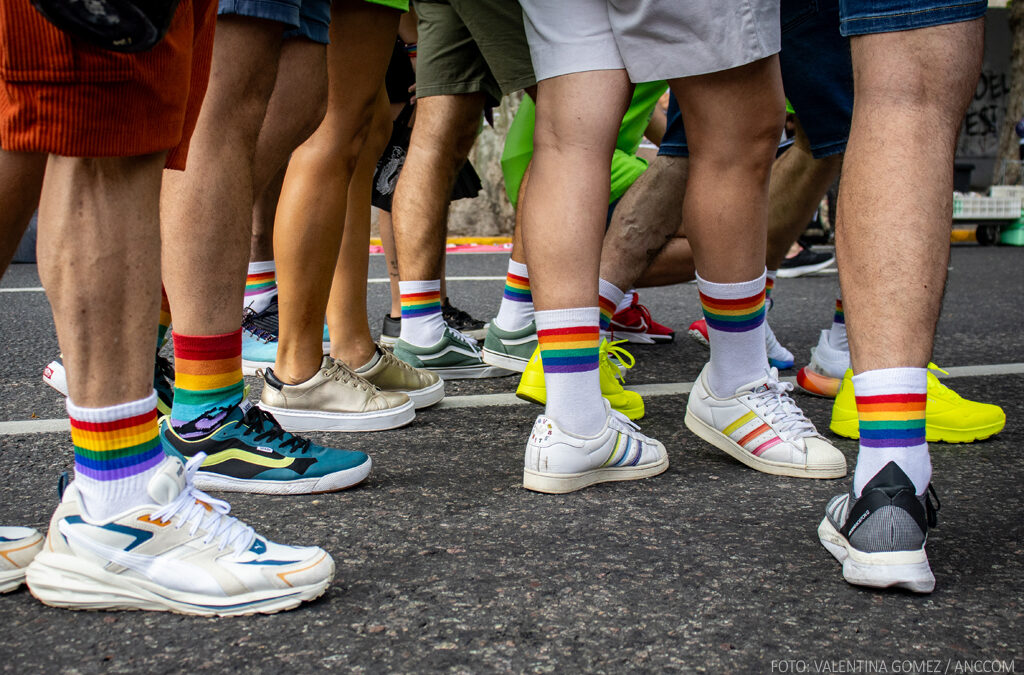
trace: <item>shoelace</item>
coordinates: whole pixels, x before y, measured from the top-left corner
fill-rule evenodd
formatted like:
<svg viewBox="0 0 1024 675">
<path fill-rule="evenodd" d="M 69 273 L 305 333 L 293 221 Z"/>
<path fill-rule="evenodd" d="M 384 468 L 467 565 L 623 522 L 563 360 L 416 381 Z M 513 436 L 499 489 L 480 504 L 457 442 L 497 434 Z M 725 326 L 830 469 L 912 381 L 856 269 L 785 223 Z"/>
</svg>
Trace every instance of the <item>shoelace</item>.
<svg viewBox="0 0 1024 675">
<path fill-rule="evenodd" d="M 649 444 L 653 443 L 652 439 L 641 433 L 639 425 L 629 419 L 622 413 L 614 409 L 610 409 L 611 417 L 608 425 L 613 429 L 627 434 L 645 443 Z"/>
<path fill-rule="evenodd" d="M 245 414 L 242 419 L 243 430 L 243 437 L 252 433 L 254 441 L 258 442 L 266 440 L 279 443 L 283 446 L 292 448 L 299 453 L 305 453 L 309 451 L 312 445 L 311 441 L 291 434 L 283 429 L 272 414 L 265 411 L 257 406 L 253 406 Z"/>
<path fill-rule="evenodd" d="M 605 340 L 601 342 L 599 349 L 599 359 L 615 371 L 615 377 L 624 382 L 625 380 L 625 370 L 631 369 L 635 364 L 635 357 L 624 348 L 617 346 L 629 342 L 626 340 L 621 340 L 609 342 Z M 612 362 L 613 357 L 618 363 L 618 365 Z"/>
<path fill-rule="evenodd" d="M 478 341 L 474 338 L 465 334 L 449 325 L 447 327 L 452 337 L 459 341 L 463 342 L 466 346 L 472 350 L 476 356 L 479 356 Z"/>
<path fill-rule="evenodd" d="M 476 324 L 483 325 L 483 322 L 474 318 L 466 312 L 452 305 L 448 304 L 442 307 L 442 313 L 445 321 L 455 323 L 459 325 Z"/>
<path fill-rule="evenodd" d="M 242 328 L 257 338 L 265 342 L 272 342 L 277 341 L 277 335 L 269 330 L 262 327 L 257 323 L 257 319 L 258 315 L 250 309 L 246 309 L 242 321 Z"/>
<path fill-rule="evenodd" d="M 750 394 L 751 399 L 768 422 L 774 425 L 779 433 L 789 441 L 819 434 L 813 424 L 803 413 L 792 398 L 786 395 L 795 388 L 791 383 L 778 381 L 777 369 L 771 368 L 771 375 L 762 387 Z"/>
<path fill-rule="evenodd" d="M 374 385 L 349 368 L 346 364 L 334 358 L 332 365 L 323 371 L 323 376 L 332 378 L 336 381 L 348 383 L 363 391 L 372 391 L 378 389 Z"/>
<path fill-rule="evenodd" d="M 194 536 L 201 526 L 207 533 L 203 540 L 204 545 L 219 539 L 218 551 L 230 546 L 239 551 L 244 551 L 250 547 L 255 536 L 254 529 L 235 518 L 227 515 L 232 507 L 226 502 L 212 497 L 196 488 L 194 484 L 194 477 L 206 457 L 205 453 L 198 453 L 185 464 L 185 487 L 170 503 L 154 512 L 152 518 L 167 523 L 177 516 L 179 520 L 174 529 L 179 529 L 190 523 L 189 535 Z"/>
</svg>

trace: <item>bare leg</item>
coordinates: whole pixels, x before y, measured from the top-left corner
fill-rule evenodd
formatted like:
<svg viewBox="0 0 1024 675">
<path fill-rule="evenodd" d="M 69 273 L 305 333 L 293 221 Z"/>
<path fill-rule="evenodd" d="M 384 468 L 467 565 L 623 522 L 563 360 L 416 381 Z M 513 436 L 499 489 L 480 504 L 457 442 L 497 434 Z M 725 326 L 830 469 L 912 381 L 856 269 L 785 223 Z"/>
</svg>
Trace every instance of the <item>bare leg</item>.
<svg viewBox="0 0 1024 675">
<path fill-rule="evenodd" d="M 344 234 L 331 288 L 327 316 L 331 339 L 331 355 L 357 369 L 370 361 L 376 350 L 367 320 L 367 275 L 369 258 L 370 210 L 373 177 L 377 161 L 387 144 L 391 127 L 386 92 L 382 87 L 378 96 L 376 109 L 367 138 L 348 187 L 348 197 Z"/>
<path fill-rule="evenodd" d="M 162 201 L 164 246 L 164 283 L 174 315 L 176 331 L 186 335 L 221 335 L 237 330 L 241 320 L 253 205 L 253 172 L 256 143 L 276 77 L 282 30 L 280 23 L 230 16 L 218 18 L 210 82 L 190 148 L 188 167 L 184 172 L 166 171 Z"/>
<path fill-rule="evenodd" d="M 979 20 L 911 31 L 860 36 L 851 39 L 855 81 L 855 108 L 838 206 L 837 253 L 854 372 L 897 367 L 925 367 L 929 361 L 946 277 L 951 222 L 953 157 L 959 126 L 979 74 L 984 22 Z"/>
<path fill-rule="evenodd" d="M 465 160 L 476 138 L 477 126 L 484 105 L 484 94 L 446 95 L 418 99 L 416 120 L 413 129 L 408 154 L 396 187 L 392 214 L 400 274 L 402 281 L 442 279 L 449 199 L 457 170 Z"/>
<path fill-rule="evenodd" d="M 257 197 L 253 210 L 251 242 L 249 262 L 269 261 L 274 259 L 273 250 L 273 241 L 274 221 L 286 167 L 282 167 L 278 173 Z"/>
<path fill-rule="evenodd" d="M 399 283 L 400 279 L 394 233 L 391 212 L 381 211 L 378 215 L 378 225 L 389 278 L 389 285 L 391 302 L 389 314 L 392 318 L 400 318 L 401 306 Z"/>
<path fill-rule="evenodd" d="M 3 192 L 0 202 L 4 205 L 3 214 L 0 218 L 0 277 L 2 277 L 13 257 L 38 204 L 47 158 L 46 154 L 11 152 L 0 149 L 0 182 Z"/>
<path fill-rule="evenodd" d="M 53 310 L 58 337 L 67 371 L 70 398 L 78 405 L 94 409 L 149 397 L 153 387 L 153 327 L 157 324 L 160 304 L 160 274 L 159 191 L 165 153 L 129 158 L 85 159 L 50 156 L 42 191 L 40 218 L 39 272 Z"/>
<path fill-rule="evenodd" d="M 282 381 L 292 384 L 306 381 L 316 372 L 322 362 L 322 328 L 343 233 L 349 186 L 367 135 L 392 48 L 400 14 L 395 11 L 356 0 L 335 3 L 328 54 L 329 86 L 327 114 L 317 131 L 293 153 L 281 194 L 274 243 L 277 264 L 280 305 L 280 332 L 275 373 Z"/>
</svg>

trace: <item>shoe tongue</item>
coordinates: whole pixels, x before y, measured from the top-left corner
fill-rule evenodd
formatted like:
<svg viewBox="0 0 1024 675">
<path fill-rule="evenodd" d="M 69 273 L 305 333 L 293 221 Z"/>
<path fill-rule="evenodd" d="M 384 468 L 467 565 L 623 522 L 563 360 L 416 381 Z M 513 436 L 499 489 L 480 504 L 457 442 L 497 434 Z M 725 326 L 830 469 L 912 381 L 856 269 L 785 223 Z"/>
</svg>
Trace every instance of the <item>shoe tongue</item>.
<svg viewBox="0 0 1024 675">
<path fill-rule="evenodd" d="M 168 456 L 162 462 L 157 473 L 149 481 L 147 491 L 154 503 L 163 506 L 168 504 L 176 498 L 185 488 L 186 482 L 184 465 L 179 459 Z"/>
</svg>

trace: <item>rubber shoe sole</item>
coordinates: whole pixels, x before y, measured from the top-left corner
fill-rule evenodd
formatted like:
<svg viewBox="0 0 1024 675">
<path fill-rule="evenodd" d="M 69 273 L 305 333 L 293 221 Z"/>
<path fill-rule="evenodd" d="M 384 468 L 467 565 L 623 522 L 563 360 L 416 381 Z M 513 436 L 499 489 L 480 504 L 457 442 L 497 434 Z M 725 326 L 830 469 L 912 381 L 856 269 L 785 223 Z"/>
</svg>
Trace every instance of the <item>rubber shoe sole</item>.
<svg viewBox="0 0 1024 675">
<path fill-rule="evenodd" d="M 803 367 L 798 372 L 796 378 L 796 384 L 805 392 L 817 396 L 834 399 L 838 393 L 842 379 L 819 374 L 807 367 Z"/>
<path fill-rule="evenodd" d="M 297 586 L 283 590 L 263 591 L 224 597 L 207 596 L 170 590 L 144 579 L 128 578 L 105 571 L 101 566 L 80 557 L 42 551 L 29 566 L 26 578 L 32 595 L 48 606 L 80 610 L 134 610 L 167 611 L 182 614 L 208 616 L 235 616 L 257 614 L 271 614 L 297 607 L 300 603 L 320 597 L 328 588 L 334 572 L 334 561 L 326 554 L 312 565 L 330 565 L 330 572 L 324 580 L 307 586 Z"/>
<path fill-rule="evenodd" d="M 357 432 L 382 431 L 401 427 L 410 423 L 415 417 L 415 407 L 413 401 L 409 401 L 400 406 L 381 411 L 374 411 L 359 413 L 337 413 L 322 411 L 314 411 L 294 410 L 266 405 L 260 402 L 259 407 L 273 415 L 283 429 L 292 433 L 314 431 Z"/>
<path fill-rule="evenodd" d="M 917 551 L 866 553 L 853 548 L 842 534 L 838 532 L 826 516 L 818 526 L 818 536 L 821 543 L 843 566 L 843 575 L 847 582 L 857 585 L 878 588 L 898 587 L 917 593 L 931 593 L 935 586 L 935 578 L 930 568 L 924 548 Z"/>
<path fill-rule="evenodd" d="M 747 466 L 763 473 L 802 478 L 822 479 L 841 478 L 847 474 L 846 464 L 813 468 L 800 468 L 790 464 L 763 459 L 752 454 L 736 443 L 729 437 L 711 426 L 687 410 L 684 421 L 688 429 L 701 438 Z"/>
<path fill-rule="evenodd" d="M 482 359 L 486 364 L 514 372 L 519 373 L 524 373 L 530 358 L 521 358 L 501 353 L 486 348 L 482 348 L 481 353 Z"/>
<path fill-rule="evenodd" d="M 532 491 L 551 494 L 567 494 L 595 484 L 606 482 L 637 480 L 655 476 L 664 472 L 670 467 L 667 453 L 659 462 L 641 467 L 606 467 L 579 473 L 563 474 L 540 472 L 524 468 L 523 487 Z"/>
</svg>

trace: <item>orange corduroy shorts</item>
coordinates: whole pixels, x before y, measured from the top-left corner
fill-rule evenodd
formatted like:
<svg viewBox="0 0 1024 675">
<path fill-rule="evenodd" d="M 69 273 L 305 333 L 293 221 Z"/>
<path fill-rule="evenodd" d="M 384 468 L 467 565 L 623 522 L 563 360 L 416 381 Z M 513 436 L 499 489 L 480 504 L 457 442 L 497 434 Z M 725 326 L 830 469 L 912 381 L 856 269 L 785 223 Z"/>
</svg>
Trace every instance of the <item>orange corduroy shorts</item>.
<svg viewBox="0 0 1024 675">
<path fill-rule="evenodd" d="M 182 0 L 164 39 L 150 51 L 134 55 L 101 50 L 60 31 L 41 16 L 27 0 L 1 0 L 0 5 L 0 147 L 8 151 L 39 152 L 75 157 L 125 157 L 168 151 L 167 168 L 184 169 L 189 143 L 205 93 L 211 64 L 216 12 L 216 0 Z"/>
</svg>

